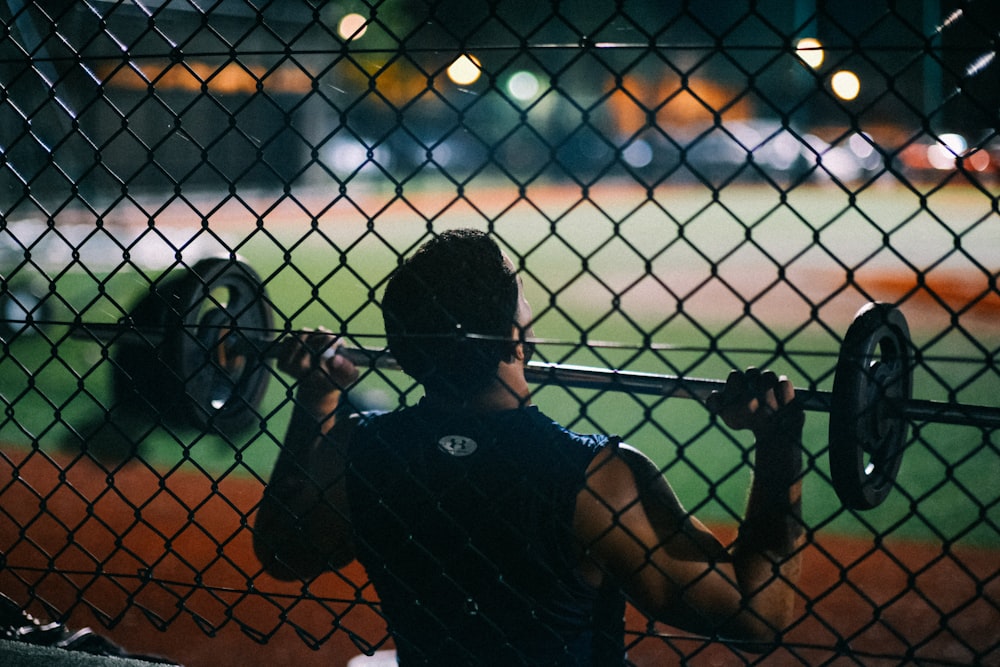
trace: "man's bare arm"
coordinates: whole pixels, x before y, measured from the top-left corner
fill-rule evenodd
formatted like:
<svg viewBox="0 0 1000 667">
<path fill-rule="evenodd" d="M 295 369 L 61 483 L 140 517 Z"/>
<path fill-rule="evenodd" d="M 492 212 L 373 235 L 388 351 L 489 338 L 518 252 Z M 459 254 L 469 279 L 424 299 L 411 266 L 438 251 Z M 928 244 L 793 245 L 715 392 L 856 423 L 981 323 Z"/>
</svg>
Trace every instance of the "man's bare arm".
<svg viewBox="0 0 1000 667">
<path fill-rule="evenodd" d="M 346 466 L 346 448 L 354 422 L 351 418 L 337 417 L 342 389 L 357 379 L 358 371 L 349 361 L 339 355 L 321 354 L 334 343 L 333 337 L 321 332 L 290 342 L 279 359 L 278 367 L 298 380 L 295 405 L 284 443 L 258 511 L 254 529 L 254 550 L 265 569 L 275 577 L 286 580 L 309 579 L 327 570 L 342 567 L 354 559 L 344 477 Z"/>
<path fill-rule="evenodd" d="M 652 617 L 695 633 L 768 643 L 787 625 L 794 608 L 794 583 L 798 577 L 801 527 L 795 501 L 800 493 L 796 461 L 800 461 L 801 419 L 796 424 L 778 425 L 773 434 L 762 430 L 758 440 L 765 435 L 775 435 L 758 453 L 758 474 L 754 477 L 747 513 L 732 555 L 707 529 L 685 511 L 655 465 L 642 455 L 627 448 L 608 449 L 596 458 L 590 468 L 587 488 L 577 497 L 577 533 L 591 556 L 607 574 L 618 580 L 639 608 Z M 748 392 L 734 384 L 726 394 L 723 418 L 736 429 L 776 423 L 777 415 L 795 394 L 790 385 L 770 385 L 770 374 L 760 396 L 748 397 Z"/>
<path fill-rule="evenodd" d="M 771 373 L 757 373 L 753 369 L 744 374 L 732 374 L 727 384 L 736 384 L 729 392 L 734 396 L 751 397 L 750 409 L 745 400 L 733 410 L 721 404 L 719 414 L 731 428 L 749 428 L 755 435 L 755 456 L 754 479 L 744 519 L 733 551 L 735 569 L 742 589 L 753 593 L 750 607 L 762 635 L 774 638 L 790 624 L 794 612 L 795 586 L 801 573 L 801 550 L 805 533 L 801 514 L 802 432 L 804 417 L 802 409 L 793 403 L 794 391 L 788 381 Z M 765 395 L 753 407 L 752 396 Z"/>
</svg>

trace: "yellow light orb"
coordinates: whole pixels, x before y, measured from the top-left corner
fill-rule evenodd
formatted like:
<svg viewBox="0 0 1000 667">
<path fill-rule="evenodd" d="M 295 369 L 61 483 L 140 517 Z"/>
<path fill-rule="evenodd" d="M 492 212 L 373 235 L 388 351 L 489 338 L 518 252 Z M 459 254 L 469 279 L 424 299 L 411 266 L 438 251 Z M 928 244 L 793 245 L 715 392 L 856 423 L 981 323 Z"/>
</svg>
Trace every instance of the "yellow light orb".
<svg viewBox="0 0 1000 667">
<path fill-rule="evenodd" d="M 834 93 L 840 98 L 848 101 L 853 100 L 859 95 L 861 86 L 860 80 L 856 74 L 848 70 L 841 70 L 834 74 L 831 80 L 831 86 Z"/>
<path fill-rule="evenodd" d="M 447 74 L 450 80 L 459 85 L 469 85 L 477 81 L 482 72 L 480 61 L 473 56 L 463 54 L 454 61 L 447 69 Z"/>
<path fill-rule="evenodd" d="M 796 56 L 812 69 L 818 69 L 822 64 L 824 60 L 824 52 L 822 48 L 822 44 L 816 38 L 802 38 L 796 45 Z"/>
<path fill-rule="evenodd" d="M 353 40 L 358 39 L 364 35 L 367 29 L 367 19 L 362 15 L 355 13 L 351 13 L 344 16 L 338 24 L 338 33 L 343 40 Z"/>
</svg>

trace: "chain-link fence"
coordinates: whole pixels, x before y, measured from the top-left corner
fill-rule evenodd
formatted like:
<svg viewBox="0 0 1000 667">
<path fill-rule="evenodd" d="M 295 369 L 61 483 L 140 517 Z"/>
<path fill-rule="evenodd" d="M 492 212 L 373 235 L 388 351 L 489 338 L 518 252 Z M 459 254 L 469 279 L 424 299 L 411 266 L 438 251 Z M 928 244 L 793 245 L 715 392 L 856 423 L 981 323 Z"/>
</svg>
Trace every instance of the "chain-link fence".
<svg viewBox="0 0 1000 667">
<path fill-rule="evenodd" d="M 765 365 L 788 375 L 804 390 L 830 391 L 841 346 L 856 310 L 870 301 L 890 302 L 906 316 L 913 341 L 901 343 L 915 398 L 939 407 L 904 420 L 902 464 L 875 508 L 845 509 L 829 466 L 828 418 L 820 411 L 807 417 L 804 505 L 807 541 L 795 620 L 778 648 L 762 656 L 680 633 L 628 609 L 626 639 L 630 663 L 1000 664 L 1000 455 L 991 406 L 997 406 L 1000 293 L 1000 67 L 996 62 L 1000 6 L 987 0 L 719 2 L 255 2 L 19 2 L 0 2 L 0 230 L 2 327 L 0 453 L 0 591 L 39 617 L 99 629 L 132 650 L 164 654 L 188 665 L 331 663 L 392 647 L 376 593 L 358 564 L 305 583 L 281 583 L 264 573 L 251 548 L 254 518 L 288 423 L 295 385 L 259 355 L 220 358 L 218 330 L 234 326 L 266 348 L 287 332 L 322 325 L 367 349 L 384 346 L 379 302 L 389 273 L 422 242 L 448 228 L 486 229 L 509 254 L 524 280 L 542 361 L 688 377 L 724 378 L 730 368 Z M 545 383 L 534 399 L 574 430 L 618 434 L 654 459 L 687 508 L 726 537 L 736 529 L 750 480 L 750 440 L 727 430 L 698 403 L 643 393 Z M 415 402 L 421 390 L 400 373 L 366 369 L 351 402 L 386 409 Z M 985 416 L 938 424 L 945 404 L 983 406 Z"/>
</svg>

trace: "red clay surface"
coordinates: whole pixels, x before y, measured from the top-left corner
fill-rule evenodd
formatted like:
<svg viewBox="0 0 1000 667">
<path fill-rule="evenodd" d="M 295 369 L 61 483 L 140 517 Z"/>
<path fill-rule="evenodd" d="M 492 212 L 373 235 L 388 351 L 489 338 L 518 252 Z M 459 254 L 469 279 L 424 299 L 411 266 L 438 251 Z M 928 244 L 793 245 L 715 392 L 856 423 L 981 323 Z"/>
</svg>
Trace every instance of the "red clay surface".
<svg viewBox="0 0 1000 667">
<path fill-rule="evenodd" d="M 242 478 L 210 479 L 199 471 L 179 470 L 162 477 L 135 461 L 115 470 L 84 458 L 74 460 L 15 450 L 0 457 L 0 550 L 5 558 L 0 574 L 0 590 L 43 619 L 58 617 L 73 628 L 91 626 L 134 652 L 155 653 L 192 667 L 342 665 L 361 651 L 356 644 L 385 648 L 385 627 L 371 605 L 374 596 L 360 567 L 351 567 L 344 575 L 328 574 L 309 585 L 281 583 L 261 573 L 251 549 L 250 527 L 262 487 L 259 481 Z M 762 664 L 846 664 L 889 665 L 924 663 L 1000 665 L 997 629 L 1000 625 L 1000 552 L 987 550 L 943 548 L 938 544 L 894 541 L 877 546 L 869 542 L 820 533 L 808 547 L 802 584 L 801 617 L 782 648 L 763 659 Z M 650 627 L 642 617 L 630 610 L 630 660 L 636 665 L 736 665 L 758 658 L 706 641 L 678 636 L 665 626 Z"/>
</svg>

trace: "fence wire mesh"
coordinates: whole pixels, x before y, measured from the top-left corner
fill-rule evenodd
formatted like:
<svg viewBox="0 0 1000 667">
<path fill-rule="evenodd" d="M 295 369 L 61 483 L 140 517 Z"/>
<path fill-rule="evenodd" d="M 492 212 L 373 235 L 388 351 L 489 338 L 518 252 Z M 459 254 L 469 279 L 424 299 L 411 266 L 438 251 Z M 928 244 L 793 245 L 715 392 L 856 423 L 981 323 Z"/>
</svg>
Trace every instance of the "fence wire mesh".
<svg viewBox="0 0 1000 667">
<path fill-rule="evenodd" d="M 376 594 L 359 564 L 304 583 L 279 582 L 264 573 L 251 548 L 254 517 L 288 424 L 295 384 L 270 365 L 255 367 L 253 387 L 224 418 L 210 408 L 234 391 L 205 360 L 208 304 L 238 310 L 238 328 L 264 347 L 283 333 L 322 325 L 364 347 L 384 346 L 379 303 L 389 273 L 429 237 L 456 226 L 484 229 L 506 250 L 524 279 L 543 361 L 722 379 L 731 368 L 766 365 L 790 376 L 799 387 L 829 391 L 844 334 L 856 310 L 871 300 L 896 304 L 910 322 L 915 398 L 996 406 L 1000 255 L 1000 67 L 996 62 L 1000 6 L 986 0 L 542 3 L 521 1 L 151 2 L 4 2 L 0 40 L 0 369 L 0 591 L 39 617 L 98 628 L 134 651 L 161 653 L 187 665 L 332 663 L 392 647 Z M 826 415 L 810 414 L 806 425 L 805 560 L 795 621 L 779 647 L 762 656 L 676 631 L 629 609 L 626 638 L 629 663 L 1000 664 L 1000 446 L 995 425 L 910 420 L 903 464 L 886 502 L 867 512 L 844 510 L 831 481 Z M 727 430 L 697 403 L 634 393 L 544 385 L 535 400 L 574 430 L 618 434 L 653 457 L 688 509 L 727 536 L 742 516 L 752 442 Z M 367 369 L 351 401 L 375 409 L 415 403 L 421 390 L 400 373 Z M 206 278 L 204 260 L 229 268 Z M 163 298 L 182 312 L 164 320 Z"/>
</svg>

